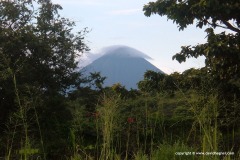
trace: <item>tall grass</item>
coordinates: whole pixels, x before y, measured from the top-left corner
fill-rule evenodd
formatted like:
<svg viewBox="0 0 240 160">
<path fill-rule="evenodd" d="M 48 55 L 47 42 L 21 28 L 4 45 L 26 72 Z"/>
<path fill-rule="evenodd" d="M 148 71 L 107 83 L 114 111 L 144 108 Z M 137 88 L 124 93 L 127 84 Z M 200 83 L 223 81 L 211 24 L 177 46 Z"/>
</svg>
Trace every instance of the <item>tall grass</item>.
<svg viewBox="0 0 240 160">
<path fill-rule="evenodd" d="M 201 99 L 202 97 L 197 101 L 201 101 L 193 105 L 191 109 L 193 111 L 195 119 L 195 125 L 199 126 L 200 134 L 202 138 L 201 141 L 202 148 L 201 151 L 205 153 L 206 152 L 216 152 L 220 151 L 218 149 L 219 143 L 221 140 L 218 121 L 218 114 L 219 116 L 218 109 L 219 105 L 218 100 L 216 95 L 210 95 L 205 99 Z M 211 159 L 217 160 L 220 157 L 217 155 L 213 155 L 215 156 L 211 156 Z M 209 159 L 210 157 L 205 157 L 207 156 L 203 155 L 202 159 Z"/>
<path fill-rule="evenodd" d="M 102 142 L 100 158 L 98 159 L 103 160 L 111 160 L 115 158 L 116 154 L 116 148 L 114 145 L 114 136 L 115 130 L 118 126 L 119 107 L 118 103 L 120 98 L 115 96 L 111 97 L 105 95 L 104 94 L 102 102 L 103 101 L 101 105 L 97 107 L 97 111 L 100 115 L 100 126 L 102 134 Z"/>
<path fill-rule="evenodd" d="M 156 105 L 152 105 L 146 101 L 138 106 L 139 108 L 133 111 L 125 111 L 131 108 L 123 108 L 127 106 L 122 105 L 123 100 L 116 96 L 108 96 L 104 95 L 102 98 L 102 103 L 98 104 L 96 112 L 100 115 L 98 119 L 96 119 L 96 131 L 97 137 L 95 151 L 101 155 L 97 155 L 93 158 L 101 160 L 119 159 L 130 160 L 211 160 L 209 159 L 218 160 L 222 159 L 227 160 L 234 159 L 233 156 L 229 156 L 225 155 L 221 156 L 217 155 L 195 155 L 192 153 L 217 152 L 221 152 L 225 149 L 222 145 L 223 141 L 222 134 L 219 128 L 219 108 L 222 106 L 220 105 L 217 92 L 205 93 L 203 90 L 199 92 L 193 91 L 186 93 L 180 91 L 182 96 L 178 96 L 178 100 L 170 99 L 166 98 L 166 95 L 158 95 Z M 176 115 L 165 115 L 166 112 L 173 112 L 179 109 L 188 111 L 182 116 L 187 116 L 182 119 L 180 117 L 173 117 Z M 122 118 L 134 113 L 135 123 L 123 123 Z M 188 121 L 189 127 L 183 127 L 181 121 L 185 120 Z M 235 137 L 235 131 L 231 134 Z M 89 156 L 85 156 L 85 159 L 89 159 Z M 123 115 L 120 113 L 125 113 L 128 115 Z M 236 156 L 236 160 L 240 157 Z M 170 105 L 176 105 L 174 107 Z M 137 114 L 136 112 L 141 112 Z M 184 132 L 183 134 L 179 132 Z M 231 146 L 229 151 L 231 151 Z"/>
<path fill-rule="evenodd" d="M 194 155 L 190 153 L 199 152 L 220 152 L 227 148 L 222 147 L 223 141 L 223 137 L 220 131 L 219 112 L 221 105 L 218 100 L 218 95 L 213 92 L 210 94 L 199 94 L 198 92 L 184 93 L 180 91 L 182 95 L 179 100 L 171 99 L 172 103 L 165 95 L 157 95 L 154 100 L 154 103 L 143 100 L 136 110 L 132 111 L 128 106 L 124 106 L 123 103 L 129 103 L 116 95 L 103 95 L 99 103 L 96 108 L 93 119 L 90 124 L 84 115 L 86 109 L 82 106 L 75 106 L 77 109 L 73 111 L 73 115 L 74 119 L 70 127 L 69 138 L 69 146 L 72 155 L 64 157 L 71 160 L 90 160 L 94 159 L 101 160 L 175 160 L 218 160 L 222 159 L 227 160 L 233 159 L 233 156 L 205 155 Z M 8 160 L 15 158 L 23 160 L 33 159 L 33 155 L 39 155 L 41 150 L 43 154 L 42 159 L 46 159 L 44 144 L 42 140 L 42 135 L 34 100 L 27 99 L 19 93 L 16 78 L 15 76 L 14 81 L 16 100 L 18 111 L 11 116 L 9 122 L 9 134 L 5 159 Z M 34 109 L 34 114 L 35 120 L 38 126 L 40 138 L 40 145 L 35 145 L 35 140 L 31 138 L 31 134 L 30 123 L 28 115 L 29 109 Z M 193 118 L 188 123 L 193 125 L 188 130 L 184 130 L 181 123 L 182 119 L 178 117 L 176 118 L 174 114 L 165 115 L 166 112 L 173 112 L 178 109 L 190 111 L 184 116 L 189 116 Z M 85 124 L 91 125 L 96 139 L 93 139 L 93 144 L 84 144 L 84 138 L 83 134 Z M 233 140 L 235 136 L 235 131 L 231 129 Z M 228 152 L 232 151 L 233 146 L 230 146 Z M 19 139 L 18 147 L 14 146 Z M 177 101 L 185 101 L 184 105 Z M 130 114 L 132 119 L 127 119 Z M 180 135 L 180 130 L 185 133 Z M 235 156 L 237 160 L 240 156 Z M 171 108 L 170 105 L 176 105 Z M 18 133 L 22 133 L 19 137 Z"/>
<path fill-rule="evenodd" d="M 20 94 L 19 91 L 15 74 L 11 72 L 13 81 L 15 96 L 15 102 L 17 107 L 18 107 L 15 112 L 14 112 L 10 115 L 8 123 L 6 124 L 7 128 L 5 132 L 7 136 L 6 151 L 5 159 L 10 160 L 16 158 L 23 160 L 27 160 L 34 155 L 35 155 L 39 154 L 41 149 L 43 156 L 43 159 L 45 160 L 46 158 L 41 130 L 40 123 L 39 125 L 38 115 L 35 106 L 37 97 L 32 97 L 30 96 L 30 98 Z M 42 149 L 34 147 L 35 140 L 32 140 L 31 136 L 30 135 L 30 123 L 31 125 L 30 119 L 35 119 L 36 122 L 39 130 L 40 141 Z M 34 113 L 33 117 L 29 118 L 27 113 L 32 109 L 34 109 Z M 30 89 L 26 86 L 25 87 L 26 92 L 27 94 L 31 95 L 31 93 Z"/>
</svg>

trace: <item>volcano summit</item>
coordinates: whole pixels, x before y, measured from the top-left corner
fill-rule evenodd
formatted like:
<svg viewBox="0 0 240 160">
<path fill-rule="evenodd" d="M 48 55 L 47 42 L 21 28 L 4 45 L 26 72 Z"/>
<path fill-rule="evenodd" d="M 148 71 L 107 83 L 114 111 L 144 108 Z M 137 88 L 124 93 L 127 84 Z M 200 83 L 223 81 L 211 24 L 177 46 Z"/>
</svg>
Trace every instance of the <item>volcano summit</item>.
<svg viewBox="0 0 240 160">
<path fill-rule="evenodd" d="M 143 80 L 144 73 L 148 70 L 151 70 L 164 73 L 159 69 L 146 60 L 148 59 L 152 59 L 150 57 L 143 53 L 133 48 L 125 46 L 110 46 L 112 47 L 105 48 L 103 51 L 103 55 L 85 67 L 82 70 L 84 74 L 88 74 L 91 72 L 100 72 L 101 76 L 107 77 L 104 83 L 104 86 L 110 86 L 116 83 L 120 83 L 122 85 L 126 87 L 126 89 L 137 89 L 137 83 L 141 80 Z"/>
</svg>

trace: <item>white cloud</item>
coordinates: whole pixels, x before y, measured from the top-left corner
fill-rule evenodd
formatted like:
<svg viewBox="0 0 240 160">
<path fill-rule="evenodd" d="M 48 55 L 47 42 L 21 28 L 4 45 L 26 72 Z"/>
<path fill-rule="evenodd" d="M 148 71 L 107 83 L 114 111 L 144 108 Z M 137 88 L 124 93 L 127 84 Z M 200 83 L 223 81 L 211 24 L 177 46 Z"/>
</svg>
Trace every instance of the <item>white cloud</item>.
<svg viewBox="0 0 240 160">
<path fill-rule="evenodd" d="M 108 12 L 108 14 L 113 15 L 130 15 L 135 14 L 141 12 L 141 9 L 126 9 L 124 10 L 115 10 Z"/>
</svg>

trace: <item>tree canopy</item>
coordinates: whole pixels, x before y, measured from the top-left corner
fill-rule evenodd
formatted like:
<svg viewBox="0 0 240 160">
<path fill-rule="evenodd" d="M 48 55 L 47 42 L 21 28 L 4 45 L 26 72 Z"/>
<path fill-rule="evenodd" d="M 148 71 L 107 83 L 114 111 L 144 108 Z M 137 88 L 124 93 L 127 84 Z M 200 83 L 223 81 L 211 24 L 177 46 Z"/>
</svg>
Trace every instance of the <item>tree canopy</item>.
<svg viewBox="0 0 240 160">
<path fill-rule="evenodd" d="M 0 1 L 0 59 L 4 62 L 0 67 L 1 75 L 7 72 L 7 69 L 11 69 L 12 73 L 16 75 L 19 84 L 24 83 L 38 84 L 40 88 L 46 91 L 54 90 L 61 91 L 70 85 L 76 83 L 79 73 L 76 72 L 77 63 L 76 59 L 80 53 L 87 49 L 88 49 L 84 41 L 84 35 L 88 30 L 83 30 L 75 34 L 72 30 L 75 24 L 67 18 L 61 17 L 58 11 L 62 9 L 61 5 L 54 4 L 47 0 L 37 0 L 39 1 L 31 0 L 27 1 L 23 0 L 17 1 Z"/>
<path fill-rule="evenodd" d="M 56 101 L 58 106 L 63 106 L 61 101 L 56 99 L 63 99 L 58 94 L 65 92 L 67 88 L 73 85 L 77 85 L 81 82 L 80 73 L 76 70 L 78 63 L 76 58 L 83 52 L 89 49 L 85 43 L 85 34 L 88 32 L 86 28 L 76 33 L 72 31 L 76 24 L 68 19 L 61 16 L 58 11 L 62 9 L 61 5 L 54 4 L 49 0 L 18 0 L 16 1 L 0 1 L 0 111 L 0 134 L 5 125 L 10 114 L 14 113 L 21 107 L 30 104 L 37 96 L 45 103 L 37 103 L 38 106 L 42 105 L 40 110 L 44 112 L 44 107 L 49 107 L 49 113 L 51 113 L 52 101 Z"/>
<path fill-rule="evenodd" d="M 240 47 L 239 49 L 240 41 L 240 19 L 239 15 L 240 9 L 240 4 L 239 0 L 233 0 L 229 1 L 221 0 L 159 0 L 155 2 L 151 2 L 144 6 L 144 11 L 146 16 L 150 16 L 153 14 L 158 14 L 161 16 L 166 16 L 178 25 L 179 30 L 184 30 L 188 26 L 194 24 L 199 28 L 207 27 L 206 31 L 207 35 L 207 43 L 203 44 L 199 44 L 194 46 L 183 46 L 180 52 L 176 54 L 172 57 L 180 62 L 180 63 L 186 61 L 186 58 L 203 56 L 207 59 L 205 61 L 206 67 L 211 75 L 217 79 L 227 81 L 234 79 L 239 79 L 240 75 Z M 218 34 L 214 33 L 214 29 L 219 28 L 225 29 L 224 31 Z"/>
<path fill-rule="evenodd" d="M 240 7 L 240 2 L 237 0 L 226 1 L 224 0 L 159 0 L 155 2 L 151 2 L 144 6 L 145 16 L 151 16 L 151 14 L 158 14 L 161 16 L 166 16 L 170 19 L 177 23 L 180 30 L 182 30 L 195 22 L 197 27 L 201 28 L 206 25 L 209 25 L 214 28 L 219 27 L 232 30 L 232 31 L 240 33 L 240 19 L 239 15 Z"/>
</svg>

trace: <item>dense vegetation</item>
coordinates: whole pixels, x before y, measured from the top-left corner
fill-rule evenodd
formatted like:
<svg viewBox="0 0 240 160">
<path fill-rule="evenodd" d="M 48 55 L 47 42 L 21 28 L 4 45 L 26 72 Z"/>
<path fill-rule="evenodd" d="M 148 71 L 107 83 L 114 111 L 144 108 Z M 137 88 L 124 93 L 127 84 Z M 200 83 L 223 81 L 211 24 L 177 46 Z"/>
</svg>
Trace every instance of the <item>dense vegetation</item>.
<svg viewBox="0 0 240 160">
<path fill-rule="evenodd" d="M 57 13 L 62 6 L 53 4 L 48 0 L 27 1 L 23 0 L 16 1 L 0 1 L 0 159 L 47 159 L 69 159 L 73 160 L 82 159 L 134 159 L 139 160 L 154 159 L 165 160 L 180 159 L 240 159 L 240 70 L 239 66 L 240 58 L 239 16 L 238 15 L 240 6 L 238 0 L 227 1 L 205 0 L 188 0 L 184 1 L 164 0 L 150 3 L 144 7 L 145 14 L 149 16 L 156 13 L 162 16 L 166 15 L 177 23 L 182 30 L 197 20 L 197 27 L 208 26 L 207 33 L 208 43 L 182 47 L 182 51 L 173 57 L 180 62 L 184 61 L 189 57 L 206 56 L 206 66 L 200 69 L 189 69 L 182 73 L 174 73 L 167 75 L 151 71 L 146 72 L 143 80 L 138 83 L 138 90 L 127 90 L 120 83 L 106 88 L 102 87 L 105 77 L 101 77 L 100 73 L 93 73 L 88 77 L 83 77 L 77 70 L 77 57 L 88 48 L 84 42 L 84 36 L 88 31 L 84 29 L 77 33 L 71 32 L 75 24 Z M 223 32 L 219 34 L 214 33 L 215 27 L 223 27 L 233 31 L 229 33 Z M 218 152 L 213 156 L 199 153 L 211 153 Z M 228 154 L 217 155 L 221 152 L 228 152 Z"/>
</svg>

